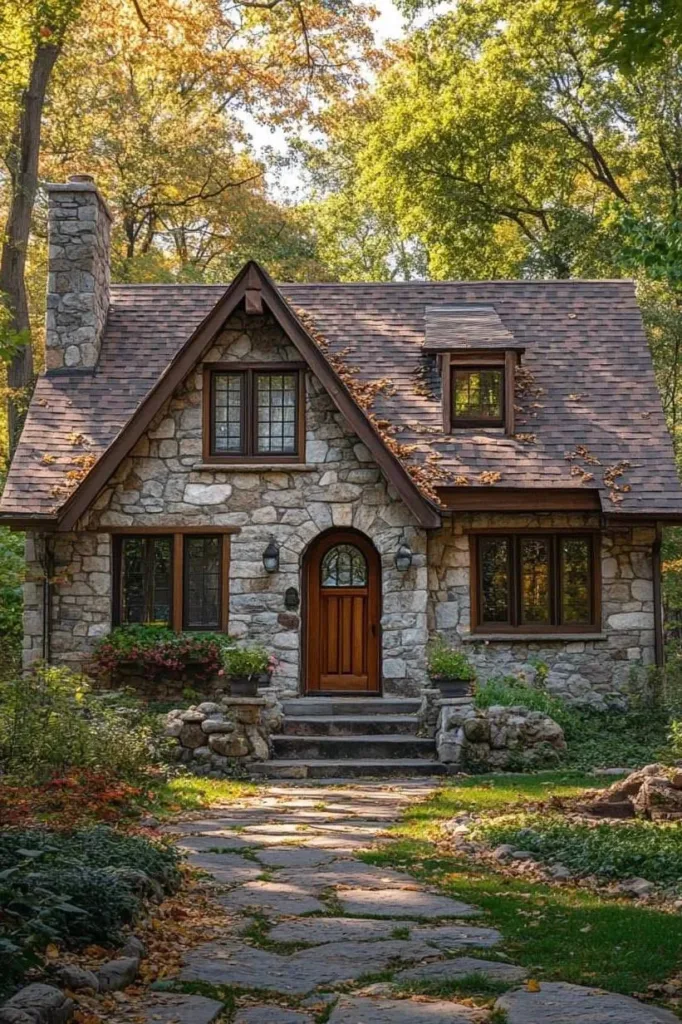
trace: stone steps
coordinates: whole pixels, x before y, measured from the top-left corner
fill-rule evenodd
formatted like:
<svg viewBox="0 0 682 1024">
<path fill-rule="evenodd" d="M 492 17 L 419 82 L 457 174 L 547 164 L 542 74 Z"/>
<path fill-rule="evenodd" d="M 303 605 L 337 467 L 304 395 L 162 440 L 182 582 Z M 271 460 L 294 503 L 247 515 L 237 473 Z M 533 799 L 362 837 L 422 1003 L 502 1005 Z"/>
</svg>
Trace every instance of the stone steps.
<svg viewBox="0 0 682 1024">
<path fill-rule="evenodd" d="M 408 715 L 391 715 L 387 714 L 371 715 L 335 715 L 331 716 L 315 715 L 292 716 L 285 719 L 282 734 L 288 736 L 347 736 L 360 734 L 365 736 L 376 735 L 416 735 L 420 722 L 416 716 Z"/>
<path fill-rule="evenodd" d="M 272 736 L 273 744 L 276 758 L 300 759 L 351 760 L 384 760 L 390 758 L 414 759 L 434 757 L 436 745 L 432 739 L 401 735 L 344 735 L 340 736 L 316 735 L 279 735 Z"/>
<path fill-rule="evenodd" d="M 446 773 L 446 766 L 435 760 L 425 758 L 409 759 L 396 757 L 380 759 L 314 759 L 308 760 L 280 758 L 250 765 L 250 773 L 267 777 L 325 779 L 339 779 L 363 777 L 405 777 L 442 775 Z"/>
<path fill-rule="evenodd" d="M 413 715 L 418 712 L 421 702 L 419 698 L 379 698 L 347 697 L 305 697 L 288 700 L 283 703 L 283 710 L 286 717 L 339 716 Z"/>
</svg>

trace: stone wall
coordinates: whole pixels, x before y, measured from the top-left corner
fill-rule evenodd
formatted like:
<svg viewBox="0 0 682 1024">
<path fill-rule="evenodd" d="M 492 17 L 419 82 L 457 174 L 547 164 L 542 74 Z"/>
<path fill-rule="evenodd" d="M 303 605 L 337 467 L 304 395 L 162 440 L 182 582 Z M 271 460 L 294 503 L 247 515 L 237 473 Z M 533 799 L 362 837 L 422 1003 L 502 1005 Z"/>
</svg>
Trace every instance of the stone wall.
<svg viewBox="0 0 682 1024">
<path fill-rule="evenodd" d="M 475 514 L 457 516 L 454 521 L 429 535 L 429 628 L 443 635 L 453 645 L 464 648 L 482 680 L 496 674 L 520 672 L 528 679 L 534 678 L 533 660 L 549 665 L 548 689 L 573 701 L 603 708 L 611 693 L 627 695 L 643 685 L 646 667 L 655 662 L 652 547 L 655 529 L 648 527 L 620 528 L 603 532 L 601 546 L 602 594 L 602 632 L 598 638 L 525 641 L 498 639 L 475 643 L 470 631 L 470 542 L 468 531 L 475 528 L 514 528 L 563 529 L 586 527 L 599 528 L 599 517 L 590 514 L 562 515 L 548 513 L 532 515 Z"/>
<path fill-rule="evenodd" d="M 65 184 L 51 184 L 47 186 L 49 200 L 48 229 L 50 271 L 48 277 L 46 308 L 46 370 L 93 368 L 97 363 L 109 304 L 111 216 L 92 179 L 86 175 L 75 175 Z"/>
<path fill-rule="evenodd" d="M 453 770 L 482 772 L 491 771 L 542 769 L 558 765 L 567 748 L 563 731 L 557 722 L 542 712 L 530 710 L 521 706 L 504 707 L 499 705 L 484 709 L 443 701 L 440 708 L 435 737 L 439 760 L 451 766 Z"/>
<path fill-rule="evenodd" d="M 297 692 L 300 683 L 301 623 L 299 614 L 285 608 L 284 593 L 291 586 L 300 591 L 302 556 L 312 540 L 329 527 L 354 527 L 371 539 L 381 556 L 383 603 L 383 672 L 386 693 L 418 693 L 425 680 L 425 647 L 427 636 L 426 534 L 383 478 L 367 450 L 343 421 L 326 392 L 311 373 L 306 374 L 306 464 L 244 471 L 238 467 L 202 467 L 202 373 L 197 368 L 160 413 L 74 533 L 56 540 L 52 651 L 56 660 L 77 666 L 86 659 L 96 639 L 111 629 L 111 540 L 107 528 L 198 525 L 239 527 L 240 532 L 231 536 L 229 632 L 236 637 L 264 643 L 280 660 L 272 684 L 282 692 Z M 301 358 L 272 318 L 236 313 L 206 357 L 205 362 L 297 361 Z M 27 617 L 27 661 L 34 657 L 41 614 L 33 605 Z M 280 545 L 280 572 L 266 574 L 261 554 L 273 536 Z M 412 569 L 401 573 L 395 568 L 394 553 L 405 538 L 414 552 Z"/>
</svg>

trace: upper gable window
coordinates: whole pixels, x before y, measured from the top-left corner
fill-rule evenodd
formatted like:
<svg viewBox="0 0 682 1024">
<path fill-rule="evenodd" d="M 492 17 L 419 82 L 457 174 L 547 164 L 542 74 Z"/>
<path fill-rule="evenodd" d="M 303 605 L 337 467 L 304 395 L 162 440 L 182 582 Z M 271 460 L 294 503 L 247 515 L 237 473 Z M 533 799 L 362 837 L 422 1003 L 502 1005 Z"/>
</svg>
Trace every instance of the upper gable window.
<svg viewBox="0 0 682 1024">
<path fill-rule="evenodd" d="M 275 365 L 240 367 L 230 364 L 211 368 L 206 371 L 205 388 L 204 445 L 205 457 L 213 461 L 235 461 L 239 460 L 297 462 L 304 458 L 304 370 L 296 365 Z"/>
<path fill-rule="evenodd" d="M 471 366 L 459 367 L 455 364 L 452 368 L 452 425 L 456 427 L 479 426 L 504 426 L 504 367 Z"/>
</svg>

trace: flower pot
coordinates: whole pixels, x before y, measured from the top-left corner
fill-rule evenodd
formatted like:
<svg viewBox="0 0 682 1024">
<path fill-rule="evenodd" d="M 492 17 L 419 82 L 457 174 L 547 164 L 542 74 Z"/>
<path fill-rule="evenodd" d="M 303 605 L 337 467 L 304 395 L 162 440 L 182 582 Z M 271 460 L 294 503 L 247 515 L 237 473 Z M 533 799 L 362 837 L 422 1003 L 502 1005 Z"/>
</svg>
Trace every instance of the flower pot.
<svg viewBox="0 0 682 1024">
<path fill-rule="evenodd" d="M 472 681 L 468 679 L 463 679 L 448 677 L 440 677 L 431 680 L 433 685 L 441 690 L 441 696 L 445 698 L 463 697 L 471 695 L 472 685 Z"/>
<path fill-rule="evenodd" d="M 249 697 L 257 697 L 259 681 L 258 676 L 234 676 L 229 679 L 230 692 L 232 696 Z"/>
</svg>

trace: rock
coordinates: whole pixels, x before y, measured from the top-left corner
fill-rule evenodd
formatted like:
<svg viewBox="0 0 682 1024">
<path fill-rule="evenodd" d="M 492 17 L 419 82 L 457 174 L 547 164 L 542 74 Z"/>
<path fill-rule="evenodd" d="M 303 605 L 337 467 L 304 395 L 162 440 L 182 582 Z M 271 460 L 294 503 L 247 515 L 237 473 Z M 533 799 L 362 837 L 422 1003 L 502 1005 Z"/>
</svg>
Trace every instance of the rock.
<svg viewBox="0 0 682 1024">
<path fill-rule="evenodd" d="M 536 993 L 523 988 L 506 993 L 498 999 L 495 1008 L 505 1012 L 507 1024 L 679 1024 L 679 1018 L 670 1012 L 622 995 L 560 982 L 555 983 L 541 982 Z"/>
<path fill-rule="evenodd" d="M 230 758 L 246 756 L 249 752 L 249 746 L 245 736 L 237 733 L 233 734 L 214 733 L 209 736 L 209 747 L 216 754 Z"/>
<path fill-rule="evenodd" d="M 399 973 L 394 978 L 398 981 L 450 981 L 476 974 L 483 976 L 487 980 L 513 983 L 524 979 L 529 972 L 525 969 L 518 966 L 502 962 L 481 960 L 471 957 L 458 957 L 453 959 L 421 965 Z"/>
<path fill-rule="evenodd" d="M 425 1001 L 409 999 L 395 1000 L 342 996 L 329 1017 L 329 1024 L 473 1024 L 481 1021 L 480 1012 L 452 1001 Z"/>
<path fill-rule="evenodd" d="M 542 712 L 532 711 L 520 706 L 508 707 L 495 705 L 485 709 L 476 709 L 470 705 L 466 707 L 453 707 L 445 705 L 440 708 L 435 737 L 437 752 L 441 761 L 466 768 L 474 765 L 477 769 L 506 770 L 517 768 L 520 764 L 529 768 L 539 768 L 555 765 L 566 748 L 563 732 L 559 724 Z"/>
<path fill-rule="evenodd" d="M 34 1024 L 63 1024 L 70 1019 L 75 1008 L 74 1002 L 59 989 L 50 985 L 35 983 L 21 989 L 0 1007 L 0 1024 L 26 1024 L 27 1020 Z"/>
<path fill-rule="evenodd" d="M 129 936 L 121 950 L 121 952 L 125 957 L 141 959 L 147 956 L 147 951 L 143 942 L 135 936 Z"/>
<path fill-rule="evenodd" d="M 493 855 L 497 860 L 502 861 L 510 859 L 514 849 L 513 845 L 509 844 L 499 844 L 493 851 Z"/>
<path fill-rule="evenodd" d="M 205 719 L 206 715 L 194 708 L 180 713 L 179 718 L 185 723 L 195 723 L 193 724 L 201 723 Z"/>
<path fill-rule="evenodd" d="M 554 879 L 559 881 L 572 879 L 572 872 L 561 863 L 551 866 L 548 870 L 549 875 Z"/>
<path fill-rule="evenodd" d="M 314 1024 L 314 1018 L 308 1014 L 274 1005 L 265 1005 L 238 1010 L 232 1024 Z"/>
<path fill-rule="evenodd" d="M 157 829 L 160 825 L 159 820 L 155 817 L 151 815 L 147 815 L 142 817 L 139 822 L 140 826 L 144 828 Z"/>
<path fill-rule="evenodd" d="M 230 733 L 235 730 L 235 723 L 223 718 L 212 717 L 204 720 L 201 724 L 202 731 L 206 734 L 215 734 Z"/>
<path fill-rule="evenodd" d="M 97 977 L 92 971 L 78 967 L 77 965 L 66 965 L 57 972 L 57 978 L 62 986 L 74 992 L 90 990 L 94 992 L 98 992 L 99 986 Z"/>
<path fill-rule="evenodd" d="M 221 710 L 220 705 L 214 702 L 203 702 L 196 706 L 196 711 L 204 715 L 212 716 L 219 715 Z"/>
<path fill-rule="evenodd" d="M 200 724 L 193 722 L 188 723 L 184 723 L 178 737 L 182 746 L 192 749 L 205 745 L 205 736 Z"/>
<path fill-rule="evenodd" d="M 655 884 L 643 878 L 636 878 L 624 881 L 621 885 L 621 889 L 625 892 L 637 897 L 642 897 L 648 895 L 655 890 Z"/>
<path fill-rule="evenodd" d="M 125 988 L 134 982 L 139 968 L 139 959 L 134 956 L 110 961 L 100 966 L 97 973 L 100 992 L 115 991 Z"/>
<path fill-rule="evenodd" d="M 670 780 L 672 787 L 678 790 L 682 790 L 682 771 L 677 770 L 672 776 Z"/>
<path fill-rule="evenodd" d="M 397 928 L 403 937 L 406 931 L 410 939 L 422 941 L 434 946 L 434 957 L 437 949 L 452 950 L 471 947 L 488 948 L 495 946 L 501 941 L 501 934 L 494 929 L 464 925 L 422 926 L 400 919 L 326 918 L 294 918 L 277 924 L 269 932 L 269 939 L 278 942 L 306 943 L 316 945 L 350 941 L 359 942 L 371 942 L 378 939 L 394 938 Z"/>
<path fill-rule="evenodd" d="M 262 868 L 235 853 L 195 854 L 188 858 L 190 865 L 208 874 L 217 881 L 224 884 L 231 884 L 242 883 L 255 880 L 262 874 Z"/>
<path fill-rule="evenodd" d="M 315 867 L 327 864 L 334 860 L 334 854 L 324 850 L 290 847 L 259 850 L 255 853 L 259 862 L 268 867 L 276 868 Z"/>
<path fill-rule="evenodd" d="M 624 818 L 637 816 L 647 818 L 663 819 L 667 816 L 674 818 L 682 816 L 682 790 L 673 785 L 673 779 L 682 773 L 673 773 L 662 764 L 651 764 L 614 783 L 594 800 L 580 805 L 578 810 L 600 817 Z"/>
<path fill-rule="evenodd" d="M 515 860 L 522 861 L 535 860 L 533 853 L 525 850 L 515 849 L 510 853 L 510 859 Z"/>
<path fill-rule="evenodd" d="M 178 738 L 183 728 L 184 724 L 179 718 L 175 718 L 166 723 L 164 730 L 165 735 L 169 737 Z"/>
<path fill-rule="evenodd" d="M 241 886 L 218 900 L 221 904 L 231 909 L 239 908 L 244 909 L 252 907 L 262 912 L 289 915 L 305 914 L 324 911 L 325 907 L 318 899 L 302 891 L 299 886 L 275 882 L 253 881 Z"/>
</svg>

